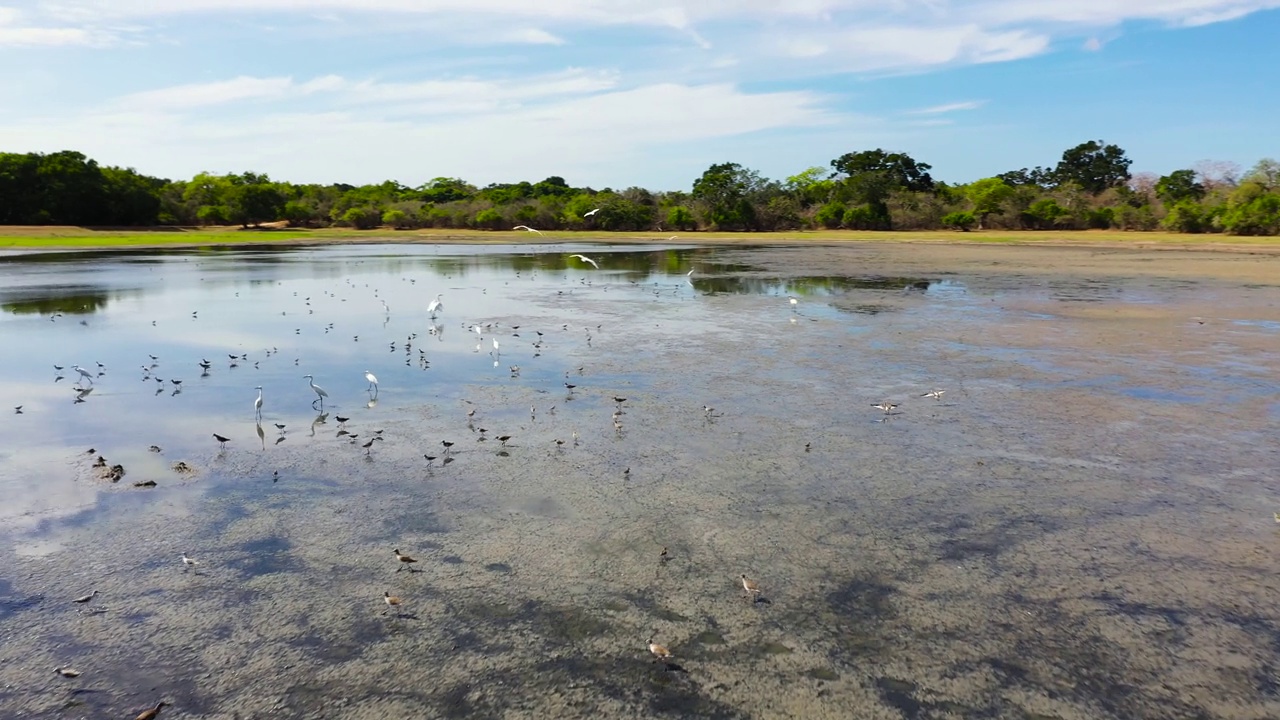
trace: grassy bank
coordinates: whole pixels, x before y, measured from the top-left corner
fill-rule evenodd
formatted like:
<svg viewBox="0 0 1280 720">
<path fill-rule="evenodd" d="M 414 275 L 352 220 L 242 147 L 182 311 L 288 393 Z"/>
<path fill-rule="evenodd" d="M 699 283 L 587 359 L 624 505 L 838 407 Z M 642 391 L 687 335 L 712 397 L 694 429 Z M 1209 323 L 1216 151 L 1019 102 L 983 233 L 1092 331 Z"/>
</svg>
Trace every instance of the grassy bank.
<svg viewBox="0 0 1280 720">
<path fill-rule="evenodd" d="M 668 242 L 672 233 L 613 233 L 594 231 L 549 231 L 540 235 L 519 231 L 492 231 L 447 229 L 358 231 L 347 228 L 243 230 L 236 228 L 99 229 L 65 226 L 0 226 L 0 249 L 63 249 L 86 248 L 375 242 L 380 243 L 501 243 L 524 242 Z M 1084 231 L 1056 232 L 1009 231 L 979 232 L 931 231 L 912 232 L 825 231 L 762 233 L 722 233 L 702 232 L 676 233 L 674 242 L 744 244 L 867 242 L 1039 245 L 1089 245 L 1155 248 L 1164 247 L 1280 249 L 1280 238 L 1154 232 Z"/>
</svg>

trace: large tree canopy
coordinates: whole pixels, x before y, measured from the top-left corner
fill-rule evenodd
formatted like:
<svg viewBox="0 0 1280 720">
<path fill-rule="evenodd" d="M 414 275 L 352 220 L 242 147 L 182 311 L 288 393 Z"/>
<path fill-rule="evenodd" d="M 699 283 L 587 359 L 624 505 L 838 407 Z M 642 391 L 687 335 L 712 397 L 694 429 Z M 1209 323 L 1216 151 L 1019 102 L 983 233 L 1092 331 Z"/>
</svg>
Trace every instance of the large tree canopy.
<svg viewBox="0 0 1280 720">
<path fill-rule="evenodd" d="M 1066 150 L 1054 170 L 1054 178 L 1059 184 L 1074 183 L 1089 192 L 1096 194 L 1120 185 L 1131 178 L 1129 170 L 1132 161 L 1126 157 L 1123 149 L 1113 144 L 1107 144 L 1101 140 L 1092 140 Z"/>
</svg>

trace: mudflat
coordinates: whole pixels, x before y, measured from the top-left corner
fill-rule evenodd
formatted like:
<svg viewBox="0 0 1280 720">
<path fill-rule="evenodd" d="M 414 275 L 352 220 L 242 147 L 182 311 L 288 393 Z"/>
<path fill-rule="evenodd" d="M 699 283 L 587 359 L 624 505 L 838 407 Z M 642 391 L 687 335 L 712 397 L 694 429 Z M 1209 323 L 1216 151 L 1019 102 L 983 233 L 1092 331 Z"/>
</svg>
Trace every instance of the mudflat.
<svg viewBox="0 0 1280 720">
<path fill-rule="evenodd" d="M 357 271 L 388 300 L 393 332 L 365 325 L 361 341 L 406 341 L 394 318 L 427 319 L 386 289 L 415 277 L 423 306 L 442 287 L 450 330 L 414 341 L 401 375 L 381 369 L 377 403 L 353 402 L 326 380 L 349 434 L 385 437 L 367 453 L 340 434 L 333 416 L 305 411 L 310 392 L 287 354 L 277 361 L 299 395 L 285 442 L 253 439 L 249 390 L 234 422 L 211 400 L 180 411 L 205 423 L 165 441 L 154 490 L 103 482 L 81 443 L 37 438 L 40 413 L 5 418 L 11 436 L 40 447 L 38 471 L 17 442 L 0 460 L 0 479 L 33 506 L 0 526 L 0 717 L 122 717 L 165 699 L 167 717 L 375 718 L 450 717 L 1266 718 L 1280 716 L 1280 604 L 1276 604 L 1280 386 L 1280 255 L 1222 251 L 924 244 L 699 246 L 649 257 L 640 275 L 610 271 L 645 248 L 558 248 L 595 257 L 602 271 L 525 261 L 481 275 L 396 265 Z M 41 486 L 93 497 L 74 511 L 41 516 Z M 319 270 L 311 281 L 352 302 L 363 291 Z M 352 368 L 374 362 L 336 313 Z M 207 432 L 230 427 L 237 437 L 222 451 Z M 492 322 L 480 347 L 462 326 Z M 441 358 L 425 372 L 414 354 L 420 346 Z M 232 287 L 207 290 L 233 313 Z M 198 381 L 181 395 L 151 400 L 199 400 Z M 671 649 L 669 660 L 650 655 L 649 640 Z M 68 679 L 52 671 L 68 664 L 83 673 Z M 105 440 L 146 448 L 146 437 Z M 513 258 L 549 249 L 512 247 Z M 194 471 L 166 473 L 179 458 Z"/>
</svg>

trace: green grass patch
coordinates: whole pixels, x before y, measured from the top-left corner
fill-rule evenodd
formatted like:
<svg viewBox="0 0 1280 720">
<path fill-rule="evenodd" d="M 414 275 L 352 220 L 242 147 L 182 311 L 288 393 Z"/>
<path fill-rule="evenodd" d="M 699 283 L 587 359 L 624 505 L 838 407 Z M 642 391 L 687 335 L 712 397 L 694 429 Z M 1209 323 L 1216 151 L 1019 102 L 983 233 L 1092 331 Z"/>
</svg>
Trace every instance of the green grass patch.
<svg viewBox="0 0 1280 720">
<path fill-rule="evenodd" d="M 317 244 L 366 242 L 375 243 L 537 243 L 541 242 L 698 243 L 758 244 L 864 242 L 1039 245 L 1204 246 L 1280 246 L 1280 238 L 1156 232 L 1088 231 L 1040 232 L 1029 231 L 977 232 L 941 231 L 907 231 L 883 232 L 842 230 L 763 233 L 704 232 L 671 233 L 650 232 L 547 231 L 540 235 L 521 231 L 494 231 L 453 229 L 356 231 L 348 228 L 245 230 L 234 228 L 213 228 L 138 230 L 101 230 L 63 226 L 55 227 L 0 227 L 0 249 L 93 249 L 119 247 L 168 247 L 225 245 Z"/>
</svg>

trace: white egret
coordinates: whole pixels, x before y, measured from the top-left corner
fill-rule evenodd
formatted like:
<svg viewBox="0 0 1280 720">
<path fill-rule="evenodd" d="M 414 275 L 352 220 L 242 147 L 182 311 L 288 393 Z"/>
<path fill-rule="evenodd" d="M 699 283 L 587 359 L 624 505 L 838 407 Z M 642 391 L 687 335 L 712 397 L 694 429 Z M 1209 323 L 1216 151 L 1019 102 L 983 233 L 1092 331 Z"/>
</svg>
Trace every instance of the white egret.
<svg viewBox="0 0 1280 720">
<path fill-rule="evenodd" d="M 583 214 L 584 218 L 592 216 L 600 212 L 601 208 L 596 208 L 592 210 Z"/>
<path fill-rule="evenodd" d="M 92 383 L 94 382 L 92 374 L 89 371 L 78 365 L 73 365 L 72 368 L 74 370 L 83 378 L 88 379 Z"/>
<path fill-rule="evenodd" d="M 500 354 L 500 346 L 498 338 L 494 337 L 492 340 L 493 350 L 495 354 Z"/>
<path fill-rule="evenodd" d="M 798 304 L 798 299 L 794 297 L 790 297 L 789 302 L 794 312 Z"/>
<path fill-rule="evenodd" d="M 586 256 L 579 254 L 575 254 L 570 256 L 570 257 L 579 259 L 585 262 L 590 264 L 597 269 L 600 269 L 596 261 Z"/>
<path fill-rule="evenodd" d="M 263 386 L 256 386 L 254 389 L 258 390 L 258 395 L 254 402 L 255 416 L 261 418 L 261 410 L 263 402 Z"/>
<path fill-rule="evenodd" d="M 373 375 L 370 370 L 366 370 L 364 375 L 366 380 L 370 383 L 370 388 L 376 393 L 378 385 L 378 381 L 375 375 Z"/>
<path fill-rule="evenodd" d="M 311 388 L 317 395 L 317 399 L 322 409 L 324 400 L 329 394 L 321 387 L 315 384 L 313 376 L 309 374 L 302 377 L 309 380 L 309 384 Z M 313 401 L 313 405 L 315 405 L 317 401 Z"/>
<path fill-rule="evenodd" d="M 437 315 L 437 314 L 443 310 L 443 307 L 441 298 L 441 294 L 437 294 L 434 300 L 429 305 L 427 309 L 429 315 L 433 320 Z"/>
<path fill-rule="evenodd" d="M 519 225 L 514 227 L 513 226 L 513 230 L 523 230 L 540 235 L 544 234 L 537 230 L 525 225 Z"/>
</svg>

